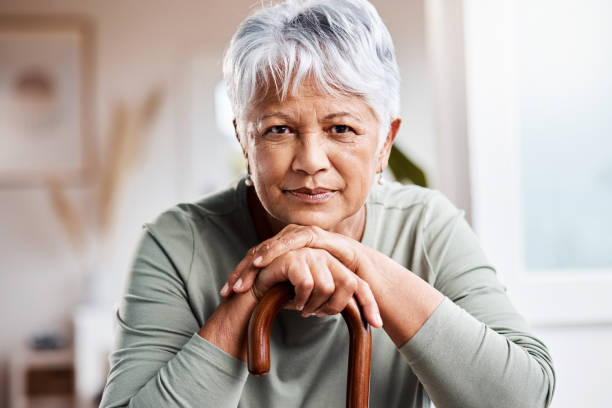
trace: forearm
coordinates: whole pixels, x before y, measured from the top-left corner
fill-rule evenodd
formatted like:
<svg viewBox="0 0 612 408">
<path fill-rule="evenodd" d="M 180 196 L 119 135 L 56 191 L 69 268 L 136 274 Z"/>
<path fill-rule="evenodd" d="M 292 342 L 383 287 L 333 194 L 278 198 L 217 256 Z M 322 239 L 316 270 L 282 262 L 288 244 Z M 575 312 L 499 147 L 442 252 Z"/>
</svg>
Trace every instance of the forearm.
<svg viewBox="0 0 612 408">
<path fill-rule="evenodd" d="M 109 408 L 122 407 L 140 407 L 163 406 L 167 407 L 194 406 L 221 408 L 236 408 L 248 375 L 246 367 L 244 345 L 249 315 L 255 303 L 254 298 L 248 293 L 244 295 L 235 295 L 221 303 L 202 328 L 178 349 L 169 361 L 165 362 L 165 354 L 171 351 L 167 345 L 160 350 L 167 350 L 162 354 L 151 350 L 151 339 L 139 334 L 133 327 L 127 327 L 123 321 L 119 319 L 120 333 L 125 333 L 123 337 L 137 336 L 138 340 L 120 342 L 123 346 L 113 353 L 113 371 L 109 377 L 101 407 Z M 166 333 L 162 333 L 154 338 L 159 339 Z"/>
<path fill-rule="evenodd" d="M 245 293 L 241 294 L 236 294 L 222 301 L 218 307 L 205 323 L 199 331 L 198 335 L 225 352 L 238 359 L 246 362 L 246 337 L 249 319 L 253 309 L 258 302 L 250 290 Z"/>
<path fill-rule="evenodd" d="M 534 337 L 520 331 L 499 327 L 494 330 L 478 320 L 446 298 L 419 332 L 405 345 L 400 350 L 438 408 L 453 407 L 541 407 L 548 406 L 552 398 L 554 383 L 554 374 L 550 357 L 544 345 Z"/>
<path fill-rule="evenodd" d="M 398 347 L 404 344 L 414 336 L 427 320 L 442 301 L 444 297 L 441 293 L 422 279 L 391 259 L 378 253 L 374 250 L 367 248 L 369 261 L 367 265 L 362 265 L 356 273 L 369 284 L 376 299 L 384 324 L 383 328 Z"/>
<path fill-rule="evenodd" d="M 100 407 L 108 408 L 129 407 L 138 408 L 161 407 L 188 407 L 233 408 L 237 407 L 248 376 L 245 363 L 223 352 L 195 334 L 188 342 L 171 360 L 166 363 L 139 389 L 133 393 L 127 390 L 135 385 L 126 379 L 116 381 L 112 379 L 107 385 Z M 147 370 L 147 363 L 137 360 L 132 370 Z M 133 351 L 127 352 L 133 356 Z"/>
</svg>

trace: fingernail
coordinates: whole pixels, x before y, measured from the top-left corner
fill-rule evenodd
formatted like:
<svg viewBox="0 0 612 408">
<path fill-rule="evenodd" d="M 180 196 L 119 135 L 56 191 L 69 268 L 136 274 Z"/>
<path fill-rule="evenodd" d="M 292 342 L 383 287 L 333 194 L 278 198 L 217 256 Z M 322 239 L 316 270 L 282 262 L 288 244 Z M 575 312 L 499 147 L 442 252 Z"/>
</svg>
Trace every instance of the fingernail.
<svg viewBox="0 0 612 408">
<path fill-rule="evenodd" d="M 305 305 L 297 305 L 296 308 L 297 310 L 302 311 Z"/>
<path fill-rule="evenodd" d="M 242 284 L 242 280 L 240 277 L 235 283 L 233 287 L 234 290 L 239 290 L 241 288 Z"/>
<path fill-rule="evenodd" d="M 376 314 L 375 319 L 375 321 L 378 327 L 382 327 L 383 326 L 383 322 L 381 317 L 380 314 Z"/>
<path fill-rule="evenodd" d="M 324 316 L 326 315 L 322 312 L 318 312 L 314 315 L 319 318 Z"/>
<path fill-rule="evenodd" d="M 229 290 L 229 287 L 227 283 L 225 283 L 220 292 L 220 293 L 222 296 L 226 296 Z"/>
<path fill-rule="evenodd" d="M 262 260 L 263 259 L 262 256 L 258 256 L 253 262 L 255 264 L 260 264 L 260 263 Z"/>
</svg>

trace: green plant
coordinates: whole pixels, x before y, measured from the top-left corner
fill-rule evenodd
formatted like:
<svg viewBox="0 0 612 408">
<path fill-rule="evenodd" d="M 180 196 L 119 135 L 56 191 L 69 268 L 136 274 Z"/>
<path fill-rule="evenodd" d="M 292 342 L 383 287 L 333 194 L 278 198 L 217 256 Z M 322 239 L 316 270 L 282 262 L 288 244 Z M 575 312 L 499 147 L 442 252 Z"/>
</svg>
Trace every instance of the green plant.
<svg viewBox="0 0 612 408">
<path fill-rule="evenodd" d="M 427 187 L 428 185 L 426 176 L 423 170 L 412 161 L 394 144 L 392 147 L 389 159 L 389 168 L 395 179 L 400 182 L 405 183 L 412 183 L 420 186 Z"/>
</svg>

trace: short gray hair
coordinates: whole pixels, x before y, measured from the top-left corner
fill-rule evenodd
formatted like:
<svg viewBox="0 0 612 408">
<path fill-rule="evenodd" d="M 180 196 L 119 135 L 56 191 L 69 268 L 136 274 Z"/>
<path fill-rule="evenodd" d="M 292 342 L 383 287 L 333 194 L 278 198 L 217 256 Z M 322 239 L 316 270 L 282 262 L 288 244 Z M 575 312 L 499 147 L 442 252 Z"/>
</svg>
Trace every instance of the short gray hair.
<svg viewBox="0 0 612 408">
<path fill-rule="evenodd" d="M 400 79 L 391 36 L 374 7 L 366 0 L 288 0 L 280 4 L 259 10 L 242 22 L 234 36 L 225 55 L 223 69 L 228 94 L 235 117 L 238 121 L 269 92 L 272 86 L 281 101 L 294 94 L 305 79 L 312 80 L 315 87 L 324 94 L 345 94 L 361 96 L 374 111 L 381 125 L 381 140 L 389 127 L 390 120 L 399 115 L 399 87 Z"/>
</svg>

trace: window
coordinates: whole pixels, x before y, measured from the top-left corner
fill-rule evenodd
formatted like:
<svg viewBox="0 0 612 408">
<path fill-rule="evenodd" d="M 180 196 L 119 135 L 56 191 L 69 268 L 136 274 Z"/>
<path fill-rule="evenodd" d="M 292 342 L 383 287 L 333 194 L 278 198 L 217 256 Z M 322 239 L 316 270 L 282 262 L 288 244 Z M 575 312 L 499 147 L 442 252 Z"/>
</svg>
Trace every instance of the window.
<svg viewBox="0 0 612 408">
<path fill-rule="evenodd" d="M 465 12 L 468 113 L 474 226 L 519 309 L 535 324 L 612 322 L 612 216 L 608 213 L 612 205 L 612 59 L 611 37 L 612 3 L 601 0 L 575 0 L 553 1 L 502 0 L 481 2 L 467 0 Z"/>
</svg>

